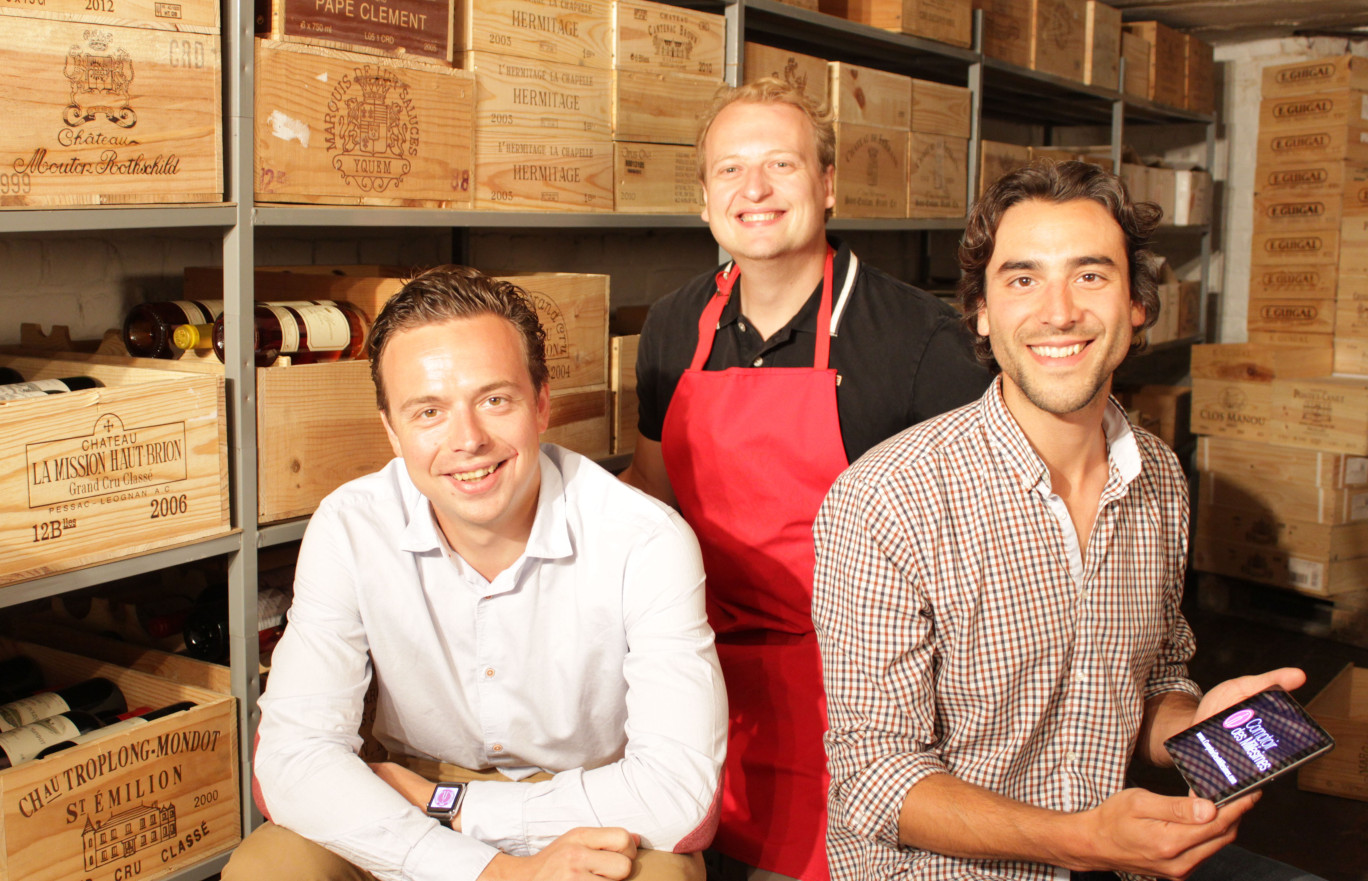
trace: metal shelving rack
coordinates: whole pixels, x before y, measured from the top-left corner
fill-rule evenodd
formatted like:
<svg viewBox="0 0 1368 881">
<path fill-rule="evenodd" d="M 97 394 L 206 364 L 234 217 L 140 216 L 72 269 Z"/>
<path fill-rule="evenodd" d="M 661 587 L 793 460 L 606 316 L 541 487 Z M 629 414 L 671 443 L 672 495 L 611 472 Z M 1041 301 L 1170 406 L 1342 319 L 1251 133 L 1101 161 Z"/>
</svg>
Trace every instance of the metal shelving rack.
<svg viewBox="0 0 1368 881">
<path fill-rule="evenodd" d="M 258 549 L 300 540 L 308 518 L 259 527 L 256 521 L 257 479 L 255 405 L 256 392 L 251 327 L 243 319 L 250 314 L 257 230 L 361 227 L 487 229 L 604 230 L 642 228 L 705 228 L 695 216 L 474 211 L 253 204 L 254 7 L 243 0 L 222 0 L 226 201 L 219 204 L 0 211 L 0 235 L 80 231 L 183 230 L 223 235 L 224 307 L 231 332 L 225 371 L 234 531 L 222 536 L 8 586 L 0 594 L 0 608 L 221 554 L 229 559 L 231 666 L 232 693 L 238 699 L 240 744 L 252 744 L 259 715 L 255 585 Z M 980 54 L 981 13 L 976 13 L 973 47 L 966 49 L 873 28 L 771 0 L 724 0 L 721 6 L 727 24 L 726 81 L 736 84 L 743 66 L 743 38 L 759 38 L 788 49 L 970 87 L 972 104 L 969 192 L 974 193 L 983 116 L 1005 115 L 1058 124 L 1111 124 L 1113 155 L 1118 160 L 1126 123 L 1205 123 L 1208 168 L 1215 158 L 1213 118 L 1132 98 L 1114 90 L 1094 87 L 1006 64 Z M 963 229 L 963 220 L 844 220 L 832 221 L 833 230 L 922 231 Z M 243 748 L 240 763 L 244 833 L 262 822 L 250 796 L 251 750 Z M 217 875 L 229 857 L 222 853 L 166 877 L 174 881 L 197 881 Z M 1207 289 L 1211 229 L 1205 226 L 1190 228 L 1202 235 L 1203 295 Z M 1195 338 L 1166 344 L 1166 348 L 1190 345 Z"/>
</svg>

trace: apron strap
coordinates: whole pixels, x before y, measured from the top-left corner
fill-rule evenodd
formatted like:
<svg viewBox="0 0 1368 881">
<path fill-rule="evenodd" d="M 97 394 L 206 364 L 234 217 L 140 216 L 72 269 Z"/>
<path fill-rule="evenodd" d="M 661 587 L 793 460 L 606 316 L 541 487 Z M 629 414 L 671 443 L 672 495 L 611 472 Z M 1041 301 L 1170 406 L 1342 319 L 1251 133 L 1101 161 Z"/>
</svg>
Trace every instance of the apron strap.
<svg viewBox="0 0 1368 881">
<path fill-rule="evenodd" d="M 819 312 L 816 324 L 814 366 L 815 370 L 827 370 L 829 362 L 831 334 L 822 330 L 832 327 L 832 303 L 834 250 L 828 245 L 824 263 L 822 295 L 820 299 Z"/>
<path fill-rule="evenodd" d="M 727 264 L 716 276 L 716 291 L 701 314 L 698 325 L 698 343 L 689 370 L 702 370 L 710 354 L 721 314 L 730 296 L 740 272 L 733 262 Z"/>
</svg>

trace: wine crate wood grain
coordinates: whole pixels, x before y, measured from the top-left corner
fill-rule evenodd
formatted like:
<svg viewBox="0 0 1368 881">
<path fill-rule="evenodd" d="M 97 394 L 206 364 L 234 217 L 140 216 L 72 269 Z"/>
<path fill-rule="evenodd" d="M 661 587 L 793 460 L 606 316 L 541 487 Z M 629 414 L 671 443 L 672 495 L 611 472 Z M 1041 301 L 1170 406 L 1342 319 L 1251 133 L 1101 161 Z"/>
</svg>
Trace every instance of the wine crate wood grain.
<svg viewBox="0 0 1368 881">
<path fill-rule="evenodd" d="M 1214 50 L 1211 45 L 1190 34 L 1185 34 L 1186 50 L 1185 97 L 1184 108 L 1198 113 L 1211 114 L 1215 112 L 1215 71 Z"/>
<path fill-rule="evenodd" d="M 224 695 L 232 694 L 231 672 L 229 667 L 158 649 L 68 626 L 56 621 L 27 617 L 23 620 L 22 631 L 26 641 L 62 650 L 78 645 L 83 657 L 101 660 L 161 679 L 205 689 Z"/>
<path fill-rule="evenodd" d="M 0 208 L 184 202 L 219 202 L 223 200 L 222 133 L 219 36 L 15 16 L 0 10 L 5 36 L 0 42 L 0 106 L 6 122 L 0 129 Z"/>
<path fill-rule="evenodd" d="M 454 5 L 454 39 L 459 66 L 470 67 L 469 58 L 460 55 L 471 52 L 496 52 L 504 55 L 606 70 L 612 67 L 612 0 L 458 0 Z"/>
<path fill-rule="evenodd" d="M 983 9 L 982 49 L 985 55 L 1028 69 L 1031 63 L 1032 0 L 972 0 L 973 10 Z"/>
<path fill-rule="evenodd" d="M 1124 23 L 1123 28 L 1127 31 L 1140 36 L 1150 44 L 1150 57 L 1148 82 L 1149 88 L 1147 97 L 1154 102 L 1180 108 L 1185 104 L 1185 79 L 1187 48 L 1184 34 L 1160 22 L 1154 21 Z"/>
<path fill-rule="evenodd" d="M 1276 130 L 1297 131 L 1305 129 L 1344 126 L 1368 121 L 1368 91 L 1346 89 L 1308 95 L 1300 95 L 1265 98 L 1260 102 L 1259 131 L 1272 131 Z"/>
<path fill-rule="evenodd" d="M 1339 193 L 1313 193 L 1305 195 L 1295 191 L 1282 191 L 1269 194 L 1256 194 L 1254 200 L 1254 219 L 1259 230 L 1267 232 L 1292 232 L 1321 229 L 1336 230 L 1342 225 L 1343 194 Z"/>
<path fill-rule="evenodd" d="M 0 585 L 30 579 L 226 533 L 231 529 L 227 480 L 227 444 L 223 382 L 220 377 L 89 363 L 93 355 L 52 358 L 2 355 L 0 363 L 18 370 L 29 380 L 84 375 L 103 381 L 106 387 L 0 403 L 0 537 Z"/>
<path fill-rule="evenodd" d="M 1318 597 L 1364 596 L 1363 585 L 1368 578 L 1368 556 L 1328 562 L 1301 557 L 1282 549 L 1239 544 L 1199 529 L 1193 540 L 1193 565 L 1195 569 L 1271 585 Z"/>
<path fill-rule="evenodd" d="M 611 393 L 606 386 L 599 389 L 554 393 L 551 397 L 550 425 L 541 438 L 542 442 L 558 444 L 593 459 L 603 459 L 610 455 L 612 443 L 612 416 Z"/>
<path fill-rule="evenodd" d="M 1245 510 L 1270 512 L 1283 519 L 1330 525 L 1344 524 L 1368 519 L 1368 489 L 1362 486 L 1339 488 L 1324 487 L 1280 481 L 1264 476 L 1251 476 L 1243 472 L 1201 471 L 1201 503 Z"/>
<path fill-rule="evenodd" d="M 821 12 L 875 27 L 963 47 L 971 46 L 973 10 L 978 7 L 969 0 L 819 0 L 817 7 Z"/>
<path fill-rule="evenodd" d="M 241 839 L 238 733 L 235 698 L 37 645 L 6 640 L 0 646 L 0 658 L 23 654 L 37 661 L 50 685 L 67 685 L 98 676 L 113 680 L 123 691 L 130 707 L 158 708 L 189 700 L 193 708 L 0 772 L 1 878 L 29 881 L 118 881 L 131 877 L 155 881 L 234 847 Z"/>
<path fill-rule="evenodd" d="M 1087 0 L 1032 0 L 1031 47 L 1031 67 L 1038 71 L 1082 82 L 1085 78 L 1085 65 L 1088 45 L 1087 34 Z"/>
<path fill-rule="evenodd" d="M 220 31 L 220 4 L 211 0 L 107 0 L 8 0 L 0 15 L 11 15 L 55 19 L 131 27 L 218 35 Z"/>
<path fill-rule="evenodd" d="M 1252 332 L 1283 332 L 1321 334 L 1328 335 L 1334 333 L 1338 303 L 1332 298 L 1320 300 L 1304 299 L 1253 298 L 1249 300 L 1247 319 L 1247 329 Z"/>
<path fill-rule="evenodd" d="M 1198 530 L 1206 529 L 1210 535 L 1248 546 L 1278 548 L 1294 556 L 1326 562 L 1335 562 L 1368 556 L 1368 519 L 1342 524 L 1327 524 L 1288 519 L 1275 511 L 1258 510 L 1251 507 L 1227 507 L 1216 505 L 1200 505 L 1196 511 Z"/>
<path fill-rule="evenodd" d="M 613 4 L 613 67 L 618 70 L 664 71 L 710 77 L 721 80 L 725 64 L 725 16 L 644 0 L 616 0 Z"/>
<path fill-rule="evenodd" d="M 619 455 L 634 452 L 638 423 L 638 407 L 636 365 L 640 335 L 611 337 L 611 385 L 613 408 L 613 427 L 612 454 Z"/>
<path fill-rule="evenodd" d="M 1337 161 L 1322 161 L 1291 165 L 1262 167 L 1257 170 L 1255 181 L 1255 195 L 1267 197 L 1336 199 L 1350 206 L 1363 205 L 1363 210 L 1368 210 L 1368 192 L 1362 198 L 1357 193 L 1361 187 L 1368 188 L 1368 164 Z"/>
<path fill-rule="evenodd" d="M 1191 374 L 1195 378 L 1264 383 L 1269 383 L 1278 378 L 1322 377 L 1330 372 L 1331 359 L 1329 353 L 1323 349 L 1310 347 L 1290 347 L 1235 343 L 1231 344 L 1203 344 L 1193 346 L 1191 352 Z"/>
<path fill-rule="evenodd" d="M 1256 217 L 1251 249 L 1251 265 L 1261 270 L 1266 267 L 1287 267 L 1304 264 L 1337 265 L 1340 261 L 1340 232 L 1338 228 L 1312 230 L 1300 232 L 1269 231 L 1261 228 L 1260 218 Z"/>
<path fill-rule="evenodd" d="M 913 131 L 908 138 L 908 216 L 913 218 L 964 217 L 968 206 L 967 188 L 968 139 Z"/>
<path fill-rule="evenodd" d="M 1249 290 L 1251 297 L 1323 299 L 1336 297 L 1338 278 L 1337 268 L 1332 265 L 1307 264 L 1302 266 L 1294 265 L 1280 267 L 1260 266 L 1252 267 Z"/>
<path fill-rule="evenodd" d="M 696 151 L 692 146 L 687 146 L 614 142 L 614 210 L 621 213 L 697 214 L 703 210 L 702 191 L 697 174 Z"/>
<path fill-rule="evenodd" d="M 614 70 L 612 74 L 612 124 L 613 140 L 643 143 L 693 145 L 696 141 L 700 119 L 706 114 L 723 82 L 719 79 L 668 72 L 653 72 L 633 70 Z"/>
<path fill-rule="evenodd" d="M 918 79 L 910 79 L 911 105 L 910 131 L 969 139 L 971 126 L 971 96 L 968 88 L 964 87 Z"/>
<path fill-rule="evenodd" d="M 1267 130 L 1260 128 L 1257 134 L 1256 149 L 1256 164 L 1260 170 L 1328 161 L 1368 162 L 1368 123 L 1350 123 L 1294 130 L 1278 128 Z"/>
<path fill-rule="evenodd" d="M 1202 471 L 1216 471 L 1248 481 L 1269 480 L 1322 488 L 1368 487 L 1368 457 L 1332 453 L 1219 438 L 1203 438 L 1198 441 L 1197 466 Z M 1368 544 L 1362 550 L 1368 555 Z"/>
<path fill-rule="evenodd" d="M 438 66 L 291 43 L 258 40 L 256 50 L 254 153 L 257 201 L 442 208 L 470 208 L 473 194 L 472 122 L 475 105 L 475 83 L 471 73 Z"/>
<path fill-rule="evenodd" d="M 1262 85 L 1261 94 L 1264 99 L 1289 95 L 1315 93 L 1344 89 L 1368 89 L 1368 59 L 1360 56 L 1344 55 L 1266 67 L 1262 71 Z"/>
<path fill-rule="evenodd" d="M 911 77 L 882 70 L 841 62 L 831 62 L 829 66 L 830 78 L 829 91 L 835 123 L 910 130 L 911 112 Z"/>
<path fill-rule="evenodd" d="M 907 217 L 907 169 L 909 132 L 893 129 L 844 124 L 836 124 L 835 205 L 832 216 L 845 218 L 854 217 Z"/>
<path fill-rule="evenodd" d="M 256 31 L 261 36 L 370 54 L 426 59 L 449 64 L 453 58 L 452 0 L 256 0 Z"/>
<path fill-rule="evenodd" d="M 1368 669 L 1351 664 L 1346 665 L 1326 687 L 1305 705 L 1308 710 L 1336 741 L 1337 749 L 1303 767 L 1298 773 L 1298 787 L 1303 790 L 1368 801 L 1368 765 L 1364 759 L 1368 754 Z"/>
<path fill-rule="evenodd" d="M 744 46 L 743 79 L 746 84 L 762 77 L 774 77 L 791 83 L 820 104 L 828 101 L 829 87 L 828 62 L 819 58 L 747 41 Z"/>
<path fill-rule="evenodd" d="M 1278 379 L 1272 383 L 1272 410 L 1275 420 L 1271 427 L 1269 440 L 1276 443 L 1358 455 L 1368 455 L 1368 376 L 1324 376 L 1318 378 Z M 1365 498 L 1365 512 L 1368 516 L 1368 498 Z"/>
<path fill-rule="evenodd" d="M 1116 91 L 1120 89 L 1121 26 L 1122 16 L 1119 10 L 1100 0 L 1087 0 L 1085 24 L 1085 54 L 1083 70 L 1085 83 Z"/>
<path fill-rule="evenodd" d="M 1335 335 L 1333 339 L 1334 355 L 1334 373 L 1361 375 L 1368 374 L 1368 337 L 1351 337 Z"/>
<path fill-rule="evenodd" d="M 1266 442 L 1269 438 L 1269 425 L 1272 395 L 1270 383 L 1201 378 L 1194 371 L 1192 383 L 1192 414 L 1191 429 L 1195 434 L 1240 438 L 1252 441 Z"/>
<path fill-rule="evenodd" d="M 1150 63 L 1153 52 L 1153 45 L 1141 35 L 1128 32 L 1123 29 L 1121 40 L 1121 51 L 1125 64 L 1124 79 L 1122 83 L 1122 91 L 1127 95 L 1148 100 L 1150 88 Z"/>
<path fill-rule="evenodd" d="M 981 140 L 980 145 L 978 188 L 977 196 L 982 196 L 992 184 L 1007 174 L 1031 162 L 1031 147 L 986 140 Z"/>
</svg>

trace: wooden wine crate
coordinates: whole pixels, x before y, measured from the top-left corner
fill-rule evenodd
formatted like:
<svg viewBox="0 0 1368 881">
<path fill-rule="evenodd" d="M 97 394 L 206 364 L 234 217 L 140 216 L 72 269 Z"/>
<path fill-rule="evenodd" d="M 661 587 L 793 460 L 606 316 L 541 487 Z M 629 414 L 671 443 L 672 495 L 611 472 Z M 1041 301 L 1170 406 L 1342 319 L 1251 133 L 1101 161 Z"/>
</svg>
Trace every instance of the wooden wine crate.
<svg viewBox="0 0 1368 881">
<path fill-rule="evenodd" d="M 833 217 L 906 217 L 908 204 L 907 171 L 909 132 L 899 130 L 849 124 L 836 124 L 835 203 Z"/>
<path fill-rule="evenodd" d="M 1337 293 L 1337 304 L 1335 333 L 1341 337 L 1368 340 L 1368 276 L 1356 275 L 1345 275 L 1344 281 Z"/>
<path fill-rule="evenodd" d="M 910 77 L 882 70 L 841 62 L 831 62 L 829 66 L 830 78 L 829 91 L 835 123 L 842 124 L 909 130 L 911 118 L 911 92 Z"/>
<path fill-rule="evenodd" d="M 1334 332 L 1336 317 L 1336 300 L 1332 298 L 1318 300 L 1301 298 L 1293 299 L 1250 297 L 1247 316 L 1247 329 L 1251 331 L 1312 333 L 1329 335 Z"/>
<path fill-rule="evenodd" d="M 0 129 L 0 207 L 42 207 L 86 205 L 223 201 L 220 41 L 217 34 L 192 33 L 10 15 L 8 7 L 0 12 L 6 36 L 0 42 L 0 106 L 7 122 Z"/>
<path fill-rule="evenodd" d="M 1002 177 L 1030 163 L 1031 159 L 1031 148 L 1015 144 L 985 140 L 981 140 L 979 161 L 978 190 L 976 196 L 981 197 L 992 184 Z"/>
<path fill-rule="evenodd" d="M 1145 427 L 1176 451 L 1185 447 L 1192 438 L 1190 429 L 1192 393 L 1191 386 L 1147 385 L 1121 395 L 1121 399 L 1126 406 L 1140 411 L 1147 419 Z"/>
<path fill-rule="evenodd" d="M 968 205 L 968 139 L 913 131 L 908 138 L 908 186 L 907 216 L 912 218 L 965 217 Z"/>
<path fill-rule="evenodd" d="M 8 0 L 0 14 L 54 19 L 130 27 L 218 35 L 220 31 L 220 4 L 211 0 L 104 0 Z"/>
<path fill-rule="evenodd" d="M 689 146 L 614 142 L 614 202 L 616 212 L 623 213 L 697 214 L 703 210 L 702 188 L 698 179 L 695 148 Z"/>
<path fill-rule="evenodd" d="M 1181 108 L 1185 102 L 1185 80 L 1187 49 L 1184 33 L 1156 21 L 1128 22 L 1122 26 L 1125 30 L 1141 37 L 1150 44 L 1149 85 L 1148 98 L 1154 102 Z"/>
<path fill-rule="evenodd" d="M 1201 471 L 1216 471 L 1245 483 L 1269 480 L 1308 487 L 1336 489 L 1368 487 L 1368 457 L 1358 456 L 1219 438 L 1203 438 L 1198 441 L 1197 466 Z M 1368 554 L 1368 545 L 1364 545 L 1363 552 Z"/>
<path fill-rule="evenodd" d="M 1338 488 L 1283 481 L 1266 475 L 1254 476 L 1242 471 L 1203 470 L 1199 481 L 1201 503 L 1251 511 L 1267 511 L 1282 519 L 1329 525 L 1345 524 L 1368 519 L 1368 488 L 1361 486 Z M 1258 444 L 1267 447 L 1272 444 Z"/>
<path fill-rule="evenodd" d="M 721 79 L 725 66 L 725 16 L 644 0 L 616 0 L 613 4 L 613 67 L 619 70 L 635 70 L 647 72 L 667 71 Z"/>
<path fill-rule="evenodd" d="M 1200 524 L 1192 544 L 1194 569 L 1267 584 L 1318 597 L 1360 596 L 1368 579 L 1368 556 L 1330 562 L 1303 557 L 1278 547 L 1268 547 L 1242 544 L 1227 540 L 1217 533 L 1202 530 Z"/>
<path fill-rule="evenodd" d="M 973 10 L 983 10 L 982 50 L 984 54 L 1028 69 L 1031 63 L 1031 44 L 1033 13 L 1033 0 L 972 0 Z"/>
<path fill-rule="evenodd" d="M 1121 84 L 1123 93 L 1134 98 L 1148 99 L 1150 90 L 1150 63 L 1153 50 L 1151 43 L 1142 36 L 1123 30 L 1121 40 L 1121 55 L 1125 62 L 1124 78 Z"/>
<path fill-rule="evenodd" d="M 1360 56 L 1344 55 L 1265 67 L 1262 71 L 1262 95 L 1264 99 L 1289 95 L 1316 93 L 1346 89 L 1368 89 L 1368 59 Z"/>
<path fill-rule="evenodd" d="M 1270 383 L 1198 378 L 1194 373 L 1191 430 L 1197 434 L 1241 438 L 1254 441 L 1267 441 L 1272 403 Z"/>
<path fill-rule="evenodd" d="M 1260 170 L 1328 161 L 1368 162 L 1368 124 L 1349 123 L 1299 130 L 1287 130 L 1280 128 L 1269 130 L 1260 129 L 1257 135 L 1256 165 Z"/>
<path fill-rule="evenodd" d="M 910 82 L 911 90 L 911 131 L 969 139 L 971 127 L 971 96 L 968 88 L 913 78 Z"/>
<path fill-rule="evenodd" d="M 1335 265 L 1309 264 L 1305 265 L 1269 266 L 1252 266 L 1249 288 L 1250 297 L 1320 300 L 1335 297 L 1338 283 L 1338 273 Z"/>
<path fill-rule="evenodd" d="M 653 72 L 633 70 L 613 70 L 612 75 L 612 132 L 614 140 L 642 143 L 693 145 L 697 137 L 700 119 L 707 114 L 718 91 L 724 84 L 721 79 L 668 72 Z"/>
<path fill-rule="evenodd" d="M 1330 372 L 1330 354 L 1321 348 L 1237 344 L 1206 344 L 1193 346 L 1191 353 L 1191 373 L 1194 378 L 1260 383 L 1266 384 L 1280 378 L 1299 378 L 1324 376 Z"/>
<path fill-rule="evenodd" d="M 640 335 L 611 337 L 611 385 L 613 409 L 613 426 L 612 453 L 617 456 L 634 452 L 638 424 L 638 406 L 636 364 Z"/>
<path fill-rule="evenodd" d="M 1184 109 L 1203 114 L 1211 114 L 1215 112 L 1215 71 L 1214 50 L 1211 45 L 1190 34 L 1185 34 L 1186 54 L 1185 87 L 1185 96 Z"/>
<path fill-rule="evenodd" d="M 1358 455 L 1368 455 L 1368 376 L 1324 376 L 1319 378 L 1279 379 L 1272 383 L 1272 412 L 1276 418 L 1270 429 L 1269 440 L 1276 443 Z"/>
<path fill-rule="evenodd" d="M 1236 507 L 1202 504 L 1196 511 L 1198 531 L 1223 540 L 1256 548 L 1277 548 L 1297 559 L 1329 563 L 1360 559 L 1368 555 L 1368 519 L 1340 524 L 1327 524 L 1288 519 L 1276 511 L 1263 510 L 1256 505 Z"/>
<path fill-rule="evenodd" d="M 1268 267 L 1287 267 L 1305 264 L 1322 264 L 1335 265 L 1340 263 L 1340 234 L 1338 228 L 1291 233 L 1256 229 L 1252 235 L 1251 264 L 1260 269 Z"/>
<path fill-rule="evenodd" d="M 1351 664 L 1346 665 L 1306 706 L 1308 711 L 1336 740 L 1336 750 L 1302 767 L 1298 772 L 1298 787 L 1303 790 L 1368 801 L 1368 669 Z"/>
<path fill-rule="evenodd" d="M 1085 83 L 1116 91 L 1120 91 L 1121 25 L 1122 17 L 1120 11 L 1101 0 L 1087 0 L 1085 23 L 1085 54 L 1083 71 Z"/>
<path fill-rule="evenodd" d="M 1341 226 L 1343 197 L 1339 194 L 1316 194 L 1304 195 L 1290 190 L 1268 194 L 1256 194 L 1254 200 L 1254 212 L 1255 228 L 1260 231 L 1276 233 L 1323 229 L 1334 230 Z"/>
<path fill-rule="evenodd" d="M 3 825 L 0 876 L 17 881 L 119 881 L 128 877 L 155 881 L 234 847 L 242 839 L 236 701 L 228 696 L 36 645 L 5 640 L 0 646 L 0 656 L 25 655 L 37 661 L 50 685 L 65 685 L 100 676 L 118 684 L 131 707 L 157 708 L 188 700 L 196 707 L 0 772 L 0 821 Z"/>
<path fill-rule="evenodd" d="M 1262 99 L 1260 104 L 1259 125 L 1260 131 L 1295 131 L 1352 125 L 1368 121 L 1368 91 L 1345 89 L 1314 94 L 1285 96 Z"/>
<path fill-rule="evenodd" d="M 1258 168 L 1254 185 L 1256 195 L 1267 197 L 1333 199 L 1356 206 L 1361 202 L 1368 211 L 1368 194 L 1360 198 L 1357 191 L 1361 186 L 1368 186 L 1368 164 L 1337 161 L 1322 161 L 1293 165 L 1279 165 Z"/>
<path fill-rule="evenodd" d="M 579 138 L 550 134 L 538 136 L 522 135 L 509 136 L 482 130 L 476 137 L 476 168 L 475 207 L 481 209 L 611 212 L 613 206 L 613 142 L 608 136 L 586 136 Z"/>
<path fill-rule="evenodd" d="M 747 41 L 744 46 L 743 76 L 746 84 L 762 77 L 770 76 L 789 81 L 819 104 L 827 102 L 829 90 L 828 62 L 819 58 Z"/>
<path fill-rule="evenodd" d="M 0 403 L 0 542 L 0 585 L 26 580 L 230 532 L 224 385 L 222 379 L 164 370 L 88 364 L 78 356 L 52 358 L 0 355 L 0 364 L 13 367 L 30 380 L 84 375 L 103 381 L 106 387 Z"/>
<path fill-rule="evenodd" d="M 259 36 L 369 54 L 429 60 L 449 64 L 453 58 L 452 0 L 385 0 L 381 2 L 359 0 L 256 0 L 256 31 Z"/>
<path fill-rule="evenodd" d="M 1368 375 L 1368 337 L 1346 336 L 1337 334 L 1333 337 L 1334 359 L 1333 363 L 1335 374 Z"/>
<path fill-rule="evenodd" d="M 256 48 L 254 145 L 255 197 L 258 201 L 469 209 L 472 202 L 472 121 L 475 104 L 475 82 L 470 73 L 431 65 L 292 43 L 258 40 Z"/>
<path fill-rule="evenodd" d="M 611 68 L 613 55 L 612 0 L 461 0 L 454 5 L 454 38 L 457 60 L 462 67 L 471 67 L 465 52 L 492 52 L 504 55 L 606 70 Z"/>
<path fill-rule="evenodd" d="M 975 6 L 968 0 L 819 0 L 817 7 L 821 12 L 852 21 L 962 47 L 970 47 L 972 40 L 972 13 Z"/>
<path fill-rule="evenodd" d="M 1032 0 L 1031 37 L 1031 67 L 1038 71 L 1078 81 L 1085 81 L 1085 65 L 1088 47 L 1087 20 L 1087 0 Z"/>
</svg>

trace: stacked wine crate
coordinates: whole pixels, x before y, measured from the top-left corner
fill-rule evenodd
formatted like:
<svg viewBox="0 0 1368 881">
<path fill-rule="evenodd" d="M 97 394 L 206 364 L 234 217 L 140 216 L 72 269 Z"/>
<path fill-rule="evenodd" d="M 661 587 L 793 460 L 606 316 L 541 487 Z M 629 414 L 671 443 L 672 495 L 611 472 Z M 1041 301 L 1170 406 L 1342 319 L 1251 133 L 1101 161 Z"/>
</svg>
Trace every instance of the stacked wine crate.
<svg viewBox="0 0 1368 881">
<path fill-rule="evenodd" d="M 962 47 L 971 46 L 973 11 L 978 6 L 970 0 L 819 0 L 819 4 L 808 8 L 819 8 L 821 12 L 875 27 Z"/>
<path fill-rule="evenodd" d="M 834 118 L 836 140 L 834 217 L 899 218 L 908 216 L 908 146 L 910 134 L 911 106 L 910 78 L 899 74 L 842 62 L 831 62 L 829 66 L 829 94 Z"/>
<path fill-rule="evenodd" d="M 0 42 L 0 109 L 6 122 L 0 128 L 0 207 L 39 207 L 146 203 L 217 202 L 223 201 L 222 116 L 219 6 L 218 0 L 189 0 L 179 3 L 121 0 L 117 10 L 112 0 L 46 0 L 27 3 L 5 3 L 0 13 L 5 38 Z"/>
<path fill-rule="evenodd" d="M 254 150 L 255 194 L 257 201 L 464 208 L 473 204 L 472 117 L 475 96 L 473 76 L 452 67 L 453 21 L 450 0 L 405 0 L 386 4 L 268 0 L 257 17 Z"/>
<path fill-rule="evenodd" d="M 907 163 L 909 178 L 907 217 L 915 218 L 964 217 L 968 209 L 968 161 L 971 120 L 971 100 L 968 88 L 916 79 L 910 81 L 911 113 Z"/>
<path fill-rule="evenodd" d="M 1089 68 L 1085 62 L 1088 49 L 1088 0 L 973 0 L 973 8 L 984 10 L 983 50 L 986 55 L 1023 67 L 1082 82 Z M 1100 21 L 1108 21 L 1105 11 Z M 1115 23 L 1119 30 L 1120 22 L 1116 16 Z"/>
<path fill-rule="evenodd" d="M 725 21 L 723 16 L 641 0 L 617 0 L 613 5 L 612 130 L 614 157 L 614 203 L 617 211 L 695 214 L 703 208 L 694 146 L 699 121 L 708 111 L 721 85 L 725 59 Z"/>
<path fill-rule="evenodd" d="M 743 82 L 748 82 L 764 77 L 775 77 L 792 83 L 819 105 L 829 103 L 829 82 L 828 61 L 819 58 L 747 41 L 744 46 Z"/>
</svg>

